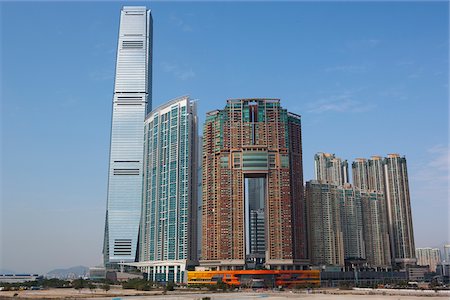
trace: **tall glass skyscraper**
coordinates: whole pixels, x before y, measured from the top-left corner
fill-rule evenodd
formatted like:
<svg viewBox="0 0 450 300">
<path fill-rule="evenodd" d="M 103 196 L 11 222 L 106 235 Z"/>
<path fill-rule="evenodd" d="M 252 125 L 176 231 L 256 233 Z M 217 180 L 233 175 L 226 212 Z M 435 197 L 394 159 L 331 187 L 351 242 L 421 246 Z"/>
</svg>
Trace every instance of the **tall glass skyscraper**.
<svg viewBox="0 0 450 300">
<path fill-rule="evenodd" d="M 144 172 L 142 214 L 140 234 L 139 263 L 134 264 L 142 269 L 148 275 L 148 279 L 155 281 L 174 282 L 186 282 L 186 267 L 194 265 L 196 261 L 197 249 L 196 235 L 197 231 L 197 149 L 198 145 L 196 103 L 191 101 L 188 97 L 180 97 L 158 107 L 149 114 L 145 121 L 144 158 Z"/>
<path fill-rule="evenodd" d="M 140 217 L 141 213 L 143 162 L 144 121 L 147 110 L 151 108 L 152 46 L 152 19 L 150 11 L 144 7 L 124 6 L 121 12 L 113 102 L 109 172 L 104 244 L 103 254 L 105 266 L 109 267 L 120 262 L 134 262 L 136 258 Z"/>
</svg>

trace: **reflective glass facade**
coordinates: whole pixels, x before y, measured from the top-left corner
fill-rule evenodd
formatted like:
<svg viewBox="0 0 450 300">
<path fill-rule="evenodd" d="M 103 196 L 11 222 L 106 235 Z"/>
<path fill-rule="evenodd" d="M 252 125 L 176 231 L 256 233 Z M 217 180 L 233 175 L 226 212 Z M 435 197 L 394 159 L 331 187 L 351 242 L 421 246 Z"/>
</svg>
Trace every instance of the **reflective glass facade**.
<svg viewBox="0 0 450 300">
<path fill-rule="evenodd" d="M 152 20 L 150 11 L 143 7 L 123 7 L 121 14 L 118 44 L 112 118 L 107 207 L 105 225 L 104 252 L 104 262 L 106 266 L 119 262 L 133 262 L 136 258 L 142 194 L 142 177 L 143 173 L 142 162 L 143 157 L 144 123 L 147 107 L 151 107 L 151 84 Z"/>
<path fill-rule="evenodd" d="M 197 128 L 196 103 L 190 101 L 188 97 L 181 97 L 168 102 L 151 112 L 147 117 L 145 123 L 143 200 L 140 239 L 140 266 L 145 266 L 150 279 L 157 281 L 167 281 L 184 282 L 186 266 L 194 262 L 197 254 L 196 232 L 197 228 L 197 174 Z"/>
</svg>

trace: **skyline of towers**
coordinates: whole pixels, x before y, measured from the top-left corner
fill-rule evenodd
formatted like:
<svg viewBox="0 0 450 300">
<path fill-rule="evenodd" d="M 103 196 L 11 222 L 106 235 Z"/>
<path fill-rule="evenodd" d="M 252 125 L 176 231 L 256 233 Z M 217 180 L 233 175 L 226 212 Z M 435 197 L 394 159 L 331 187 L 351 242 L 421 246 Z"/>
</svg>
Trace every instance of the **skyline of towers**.
<svg viewBox="0 0 450 300">
<path fill-rule="evenodd" d="M 355 187 L 362 190 L 371 191 L 376 191 L 384 194 L 385 200 L 385 205 L 390 242 L 391 254 L 393 262 L 402 266 L 415 263 L 414 240 L 411 211 L 408 179 L 406 159 L 397 154 L 389 154 L 384 158 L 377 156 L 372 156 L 369 160 L 358 158 L 352 164 L 352 171 Z"/>
<path fill-rule="evenodd" d="M 185 281 L 185 272 L 188 266 L 195 265 L 197 253 L 197 164 L 197 120 L 196 103 L 184 96 L 172 100 L 156 108 L 146 117 L 145 124 L 142 216 L 140 230 L 139 264 L 153 281 L 168 281 L 181 282 Z"/>
<path fill-rule="evenodd" d="M 298 237 L 305 237 L 305 220 L 297 218 L 304 215 L 301 176 L 294 181 L 293 174 L 302 174 L 302 162 L 292 164 L 293 157 L 301 158 L 301 116 L 289 113 L 281 107 L 278 99 L 230 99 L 223 110 L 216 110 L 208 113 L 203 132 L 203 193 L 202 258 L 199 265 L 214 268 L 245 268 L 248 263 L 257 263 L 247 247 L 251 247 L 250 222 L 250 208 L 256 201 L 260 202 L 256 210 L 264 210 L 264 221 L 259 218 L 258 223 L 264 223 L 265 248 L 265 258 L 258 263 L 273 268 L 284 266 L 292 268 L 305 263 L 306 255 L 306 241 L 298 241 Z M 248 194 L 258 195 L 258 199 L 245 197 L 251 183 L 256 177 L 263 181 L 258 185 L 261 191 Z"/>
<path fill-rule="evenodd" d="M 345 260 L 358 259 L 365 260 L 368 266 L 386 268 L 393 261 L 403 266 L 415 262 L 409 191 L 405 158 L 392 153 L 385 158 L 373 155 L 370 159 L 358 158 L 352 163 L 353 187 L 349 182 L 348 163 L 332 154 L 320 152 L 314 156 L 316 180 L 307 181 L 305 198 L 303 175 L 301 117 L 282 108 L 279 99 L 253 98 L 228 100 L 224 109 L 208 112 L 204 127 L 203 147 L 197 132 L 196 104 L 186 96 L 176 98 L 151 111 L 152 70 L 152 16 L 147 8 L 124 6 L 121 12 L 113 105 L 107 206 L 105 223 L 104 256 L 105 266 L 122 263 L 139 267 L 154 281 L 184 282 L 186 269 L 195 265 L 199 257 L 201 266 L 221 269 L 268 268 L 304 268 L 310 263 L 344 266 Z M 197 235 L 197 227 L 202 224 L 202 234 Z M 203 218 L 196 217 L 200 210 Z"/>
<path fill-rule="evenodd" d="M 110 150 L 107 203 L 103 252 L 105 266 L 122 262 L 134 262 L 136 258 L 142 195 L 142 168 L 144 132 L 143 124 L 147 111 L 151 109 L 152 37 L 152 19 L 150 11 L 144 7 L 132 6 L 124 6 L 121 12 L 117 52 L 115 82 L 114 87 Z"/>
<path fill-rule="evenodd" d="M 308 215 L 310 254 L 312 264 L 343 266 L 346 260 L 356 260 L 365 261 L 366 266 L 387 269 L 390 265 L 391 259 L 386 214 L 384 207 L 384 197 L 382 193 L 365 191 L 356 189 L 349 184 L 342 186 L 315 180 L 306 182 L 306 200 Z"/>
<path fill-rule="evenodd" d="M 386 267 L 393 263 L 398 267 L 403 268 L 407 265 L 416 263 L 415 254 L 411 252 L 414 246 L 414 241 L 406 164 L 406 159 L 396 154 L 388 154 L 386 158 L 378 156 L 372 156 L 369 160 L 362 158 L 358 158 L 352 163 L 353 187 L 349 183 L 342 184 L 342 177 L 338 175 L 344 173 L 345 167 L 334 154 L 318 153 L 314 156 L 317 182 L 329 184 L 330 195 L 325 194 L 326 197 L 338 197 L 340 201 L 333 199 L 335 203 L 340 202 L 339 209 L 341 216 L 340 229 L 335 230 L 336 233 L 342 232 L 345 259 L 356 258 L 355 256 L 366 260 L 367 264 L 377 267 Z M 310 221 L 310 247 L 316 247 L 315 243 L 323 242 L 319 236 L 316 242 L 314 230 L 323 230 L 322 234 L 327 235 L 329 234 L 317 218 L 309 213 Z M 337 213 L 326 206 L 321 207 L 326 214 L 325 218 L 338 218 L 332 215 Z M 332 200 L 323 199 L 314 203 L 310 199 L 306 199 L 309 206 L 320 205 Z M 318 197 L 316 192 L 307 190 L 307 195 Z M 327 258 L 311 258 L 316 261 L 331 261 Z M 307 184 L 307 188 L 313 189 L 315 184 Z M 327 239 L 328 243 L 333 243 L 332 239 Z"/>
</svg>

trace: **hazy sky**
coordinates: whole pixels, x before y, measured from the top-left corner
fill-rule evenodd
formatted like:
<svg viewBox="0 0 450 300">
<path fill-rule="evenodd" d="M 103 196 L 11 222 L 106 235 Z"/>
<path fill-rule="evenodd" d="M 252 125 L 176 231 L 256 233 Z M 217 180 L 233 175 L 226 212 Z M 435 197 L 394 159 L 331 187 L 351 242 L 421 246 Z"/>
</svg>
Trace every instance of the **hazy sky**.
<svg viewBox="0 0 450 300">
<path fill-rule="evenodd" d="M 316 152 L 330 152 L 350 162 L 355 158 L 398 153 L 407 157 L 416 246 L 440 246 L 449 240 L 448 172 L 449 8 L 446 2 L 377 3 L 345 2 L 340 3 L 284 2 L 232 3 L 126 2 L 151 7 L 154 21 L 153 107 L 185 93 L 198 100 L 199 117 L 202 124 L 207 111 L 224 107 L 227 98 L 260 97 L 280 98 L 283 107 L 302 116 L 305 181 L 314 178 L 313 157 Z M 45 273 L 53 268 L 80 265 L 91 266 L 101 264 L 106 197 L 112 98 L 118 28 L 121 2 L 38 3 L 18 2 L 2 2 L 1 7 L 1 222 L 0 267 L 19 272 Z"/>
</svg>

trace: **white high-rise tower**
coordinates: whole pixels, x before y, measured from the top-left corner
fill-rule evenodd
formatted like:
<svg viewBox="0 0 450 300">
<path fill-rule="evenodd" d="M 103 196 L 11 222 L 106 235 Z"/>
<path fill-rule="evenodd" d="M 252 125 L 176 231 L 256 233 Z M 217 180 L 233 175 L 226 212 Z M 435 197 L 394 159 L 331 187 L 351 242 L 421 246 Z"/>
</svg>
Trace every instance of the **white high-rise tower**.
<svg viewBox="0 0 450 300">
<path fill-rule="evenodd" d="M 104 245 L 103 253 L 105 266 L 109 266 L 121 262 L 134 262 L 136 258 L 141 210 L 143 166 L 144 121 L 147 111 L 151 110 L 152 56 L 152 19 L 150 11 L 146 7 L 130 6 L 124 6 L 121 12 L 113 103 L 108 187 Z"/>
</svg>

